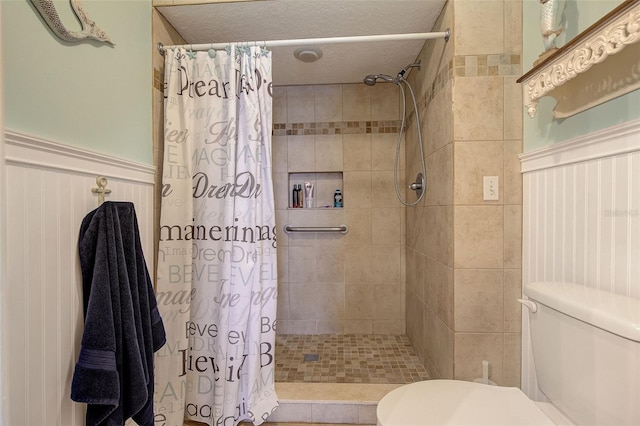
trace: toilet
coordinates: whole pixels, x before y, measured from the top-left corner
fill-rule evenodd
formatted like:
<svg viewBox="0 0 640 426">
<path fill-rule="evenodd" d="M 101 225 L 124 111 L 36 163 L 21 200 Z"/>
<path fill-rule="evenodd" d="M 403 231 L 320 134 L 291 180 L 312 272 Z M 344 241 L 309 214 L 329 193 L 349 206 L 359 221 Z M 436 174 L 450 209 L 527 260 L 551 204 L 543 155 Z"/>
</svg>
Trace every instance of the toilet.
<svg viewBox="0 0 640 426">
<path fill-rule="evenodd" d="M 428 380 L 399 387 L 383 397 L 377 408 L 377 426 L 469 425 L 640 425 L 640 299 L 613 294 L 574 283 L 556 282 L 540 282 L 526 285 L 523 292 L 528 298 L 520 301 L 528 309 L 531 343 L 538 387 L 546 397 L 546 402 L 531 401 L 519 388 L 494 386 L 481 383 L 455 380 Z"/>
</svg>

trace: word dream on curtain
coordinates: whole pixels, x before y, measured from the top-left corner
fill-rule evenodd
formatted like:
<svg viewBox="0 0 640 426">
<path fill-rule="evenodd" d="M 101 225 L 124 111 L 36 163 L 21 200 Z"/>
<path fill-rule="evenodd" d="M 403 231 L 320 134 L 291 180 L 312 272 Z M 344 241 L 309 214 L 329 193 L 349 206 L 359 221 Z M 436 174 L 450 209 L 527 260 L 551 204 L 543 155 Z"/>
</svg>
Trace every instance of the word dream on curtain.
<svg viewBox="0 0 640 426">
<path fill-rule="evenodd" d="M 272 99 L 271 54 L 263 48 L 233 45 L 215 54 L 175 49 L 165 54 L 165 134 L 161 221 L 157 289 L 158 304 L 167 332 L 167 345 L 156 355 L 156 423 L 182 426 L 184 417 L 213 425 L 235 425 L 244 420 L 260 424 L 278 407 L 274 378 L 274 362 L 277 292 L 275 207 L 271 171 Z"/>
</svg>

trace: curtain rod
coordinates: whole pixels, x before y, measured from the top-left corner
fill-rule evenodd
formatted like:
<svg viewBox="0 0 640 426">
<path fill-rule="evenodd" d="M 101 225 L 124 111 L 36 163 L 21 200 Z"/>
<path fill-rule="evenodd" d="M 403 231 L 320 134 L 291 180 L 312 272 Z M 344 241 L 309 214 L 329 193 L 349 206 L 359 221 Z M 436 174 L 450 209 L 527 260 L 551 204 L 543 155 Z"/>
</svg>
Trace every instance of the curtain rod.
<svg viewBox="0 0 640 426">
<path fill-rule="evenodd" d="M 303 46 L 314 44 L 328 44 L 351 43 L 365 42 L 386 41 L 421 40 L 444 38 L 446 42 L 450 39 L 451 32 L 449 28 L 443 32 L 414 33 L 398 34 L 359 36 L 319 38 L 280 40 L 241 42 L 236 43 L 268 47 Z M 164 46 L 162 43 L 157 43 L 157 49 L 162 56 L 166 50 L 180 47 L 189 48 L 193 51 L 199 51 L 211 49 L 218 50 L 224 49 L 230 43 L 189 44 Z"/>
</svg>

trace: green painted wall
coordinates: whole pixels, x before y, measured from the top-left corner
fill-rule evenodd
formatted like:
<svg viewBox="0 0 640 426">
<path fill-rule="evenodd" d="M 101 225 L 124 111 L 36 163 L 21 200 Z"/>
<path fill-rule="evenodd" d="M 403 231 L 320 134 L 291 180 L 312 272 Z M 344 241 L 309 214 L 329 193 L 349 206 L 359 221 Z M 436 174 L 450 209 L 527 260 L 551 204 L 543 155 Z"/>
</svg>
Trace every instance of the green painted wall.
<svg viewBox="0 0 640 426">
<path fill-rule="evenodd" d="M 152 164 L 152 56 L 151 0 L 83 0 L 84 9 L 107 33 L 116 44 L 114 48 L 95 42 L 73 44 L 64 42 L 52 34 L 28 0 L 2 0 L 2 63 L 4 76 L 5 128 L 30 134 L 65 144 L 72 145 L 142 163 Z M 79 31 L 81 27 L 72 12 L 68 0 L 54 0 L 55 4 L 67 29 Z"/>
<path fill-rule="evenodd" d="M 524 112 L 524 151 L 530 151 L 588 133 L 632 120 L 640 117 L 640 90 L 630 93 L 565 119 L 554 119 L 552 113 L 555 102 L 552 98 L 546 97 L 541 99 L 536 117 L 532 119 Z M 565 6 L 566 26 L 565 31 L 558 39 L 556 46 L 560 47 L 598 20 L 621 3 L 621 0 L 565 0 Z M 523 68 L 525 72 L 531 69 L 533 63 L 544 49 L 539 26 L 540 5 L 539 0 L 523 0 Z"/>
</svg>

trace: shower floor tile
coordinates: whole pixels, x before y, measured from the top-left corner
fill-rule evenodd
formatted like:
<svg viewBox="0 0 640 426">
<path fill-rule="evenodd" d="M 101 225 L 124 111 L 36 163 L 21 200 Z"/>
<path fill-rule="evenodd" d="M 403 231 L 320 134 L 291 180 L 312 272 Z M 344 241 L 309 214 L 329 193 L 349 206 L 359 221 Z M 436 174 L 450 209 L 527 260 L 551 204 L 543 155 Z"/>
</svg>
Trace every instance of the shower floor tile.
<svg viewBox="0 0 640 426">
<path fill-rule="evenodd" d="M 275 357 L 276 361 L 275 382 L 327 383 L 356 383 L 401 384 L 417 382 L 429 378 L 425 368 L 410 344 L 406 336 L 368 335 L 276 335 L 276 344 Z M 305 361 L 305 359 L 314 359 L 317 353 L 318 361 Z"/>
</svg>

